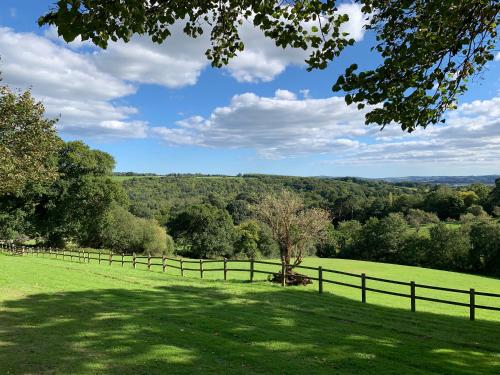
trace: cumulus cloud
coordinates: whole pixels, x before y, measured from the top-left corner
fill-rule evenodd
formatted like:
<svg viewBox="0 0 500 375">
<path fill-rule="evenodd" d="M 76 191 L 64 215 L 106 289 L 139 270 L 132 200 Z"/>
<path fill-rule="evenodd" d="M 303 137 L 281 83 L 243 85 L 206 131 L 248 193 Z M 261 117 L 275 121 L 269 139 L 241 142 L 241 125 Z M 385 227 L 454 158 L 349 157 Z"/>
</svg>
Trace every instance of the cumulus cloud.
<svg viewBox="0 0 500 375">
<path fill-rule="evenodd" d="M 172 27 L 172 35 L 161 45 L 153 43 L 148 36 L 134 36 L 129 43 L 120 42 L 110 43 L 109 47 L 94 54 L 93 60 L 100 69 L 122 79 L 140 83 L 156 84 L 171 88 L 177 88 L 196 84 L 203 69 L 209 64 L 204 54 L 209 45 L 208 37 L 204 36 L 193 39 L 184 34 L 179 23 Z"/>
<path fill-rule="evenodd" d="M 500 52 L 496 52 L 498 53 L 496 54 L 494 60 L 496 61 L 500 61 Z"/>
<path fill-rule="evenodd" d="M 2 58 L 0 68 L 3 73 L 4 82 L 13 88 L 24 89 L 30 88 L 34 96 L 44 103 L 48 116 L 61 118 L 57 128 L 68 134 L 99 137 L 107 136 L 120 138 L 127 137 L 142 137 L 146 135 L 144 122 L 130 121 L 129 116 L 137 113 L 137 109 L 113 104 L 113 100 L 134 94 L 136 90 L 134 86 L 99 69 L 88 54 L 78 53 L 47 38 L 31 33 L 18 33 L 8 28 L 0 28 L 0 54 Z"/>
<path fill-rule="evenodd" d="M 294 93 L 286 90 L 277 90 L 274 97 L 260 97 L 251 92 L 234 96 L 228 106 L 215 108 L 208 118 L 197 116 L 178 121 L 174 128 L 154 128 L 153 132 L 162 138 L 169 145 L 193 145 L 211 147 L 255 149 L 264 158 L 278 158 L 288 156 L 314 153 L 337 152 L 358 148 L 359 144 L 357 137 L 364 136 L 375 130 L 363 126 L 364 111 L 359 111 L 353 106 L 347 107 L 342 96 L 323 99 L 298 99 Z"/>
<path fill-rule="evenodd" d="M 208 117 L 195 116 L 178 121 L 174 127 L 155 128 L 151 131 L 169 145 L 188 145 L 206 147 L 251 149 L 264 158 L 277 158 L 313 154 L 325 154 L 331 157 L 330 163 L 350 165 L 376 165 L 380 163 L 388 163 L 409 165 L 427 163 L 443 165 L 482 164 L 497 164 L 500 159 L 500 97 L 463 104 L 458 110 L 449 114 L 447 124 L 420 129 L 410 134 L 404 133 L 395 123 L 381 131 L 377 126 L 364 126 L 365 111 L 358 111 L 355 107 L 345 105 L 343 97 L 333 97 L 322 99 L 298 98 L 295 94 L 286 90 L 277 90 L 273 97 L 262 97 L 250 92 L 234 96 L 228 106 L 215 108 Z"/>
</svg>

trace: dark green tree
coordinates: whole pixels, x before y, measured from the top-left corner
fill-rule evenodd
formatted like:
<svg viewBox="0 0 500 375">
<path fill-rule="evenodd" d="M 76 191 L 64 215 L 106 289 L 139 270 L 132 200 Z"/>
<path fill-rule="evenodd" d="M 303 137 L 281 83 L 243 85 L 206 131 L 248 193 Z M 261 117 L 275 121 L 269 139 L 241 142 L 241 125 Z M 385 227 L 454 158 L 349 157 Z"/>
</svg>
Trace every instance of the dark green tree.
<svg viewBox="0 0 500 375">
<path fill-rule="evenodd" d="M 102 243 L 99 234 L 105 222 L 107 212 L 115 202 L 123 205 L 127 205 L 127 198 L 122 188 L 110 178 L 114 165 L 114 161 L 111 155 L 90 148 L 81 142 L 68 142 L 60 149 L 58 159 L 58 169 L 59 179 L 52 184 L 41 196 L 36 206 L 34 218 L 36 227 L 49 243 L 56 246 L 62 246 L 68 241 L 73 241 L 86 246 L 100 247 Z"/>
<path fill-rule="evenodd" d="M 500 275 L 500 224 L 491 222 L 489 223 L 472 223 L 470 230 L 470 239 L 471 243 L 470 258 L 471 265 L 474 271 L 477 272 L 493 275 Z"/>
<path fill-rule="evenodd" d="M 469 268 L 469 253 L 470 243 L 468 234 L 466 230 L 450 228 L 442 223 L 430 228 L 430 239 L 425 264 L 434 268 L 451 270 L 464 271 Z"/>
<path fill-rule="evenodd" d="M 170 219 L 167 225 L 169 232 L 174 238 L 179 247 L 186 255 L 197 258 L 230 257 L 233 253 L 233 246 L 235 239 L 235 229 L 231 218 L 226 210 L 203 204 L 193 205 L 179 212 Z"/>
</svg>

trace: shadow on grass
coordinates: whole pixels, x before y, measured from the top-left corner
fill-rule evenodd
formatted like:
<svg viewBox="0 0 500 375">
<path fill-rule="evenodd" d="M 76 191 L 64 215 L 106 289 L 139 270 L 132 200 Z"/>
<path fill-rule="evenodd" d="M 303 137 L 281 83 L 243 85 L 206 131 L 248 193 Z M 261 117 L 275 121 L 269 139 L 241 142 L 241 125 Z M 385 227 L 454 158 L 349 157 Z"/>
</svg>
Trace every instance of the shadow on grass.
<svg viewBox="0 0 500 375">
<path fill-rule="evenodd" d="M 465 319 L 422 313 L 415 313 L 371 305 L 367 306 L 351 300 L 333 296 L 324 297 L 306 292 L 268 288 L 257 291 L 245 288 L 234 294 L 217 287 L 200 287 L 173 285 L 148 290 L 130 289 L 109 289 L 34 295 L 21 299 L 3 302 L 0 314 L 0 374 L 51 373 L 188 374 L 199 372 L 209 374 L 317 374 L 326 373 L 387 374 L 418 373 L 483 374 L 500 372 L 500 324 L 492 322 L 470 322 Z"/>
</svg>

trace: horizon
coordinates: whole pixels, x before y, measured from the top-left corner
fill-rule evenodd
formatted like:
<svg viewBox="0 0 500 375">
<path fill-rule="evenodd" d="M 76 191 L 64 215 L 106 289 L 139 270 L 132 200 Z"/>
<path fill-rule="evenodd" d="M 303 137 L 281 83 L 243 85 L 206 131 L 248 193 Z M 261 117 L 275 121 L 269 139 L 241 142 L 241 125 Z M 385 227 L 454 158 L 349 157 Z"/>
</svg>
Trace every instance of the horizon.
<svg viewBox="0 0 500 375">
<path fill-rule="evenodd" d="M 58 133 L 65 140 L 82 140 L 94 148 L 110 153 L 116 159 L 116 171 L 140 170 L 144 173 L 192 173 L 232 175 L 254 173 L 299 176 L 359 176 L 363 178 L 392 178 L 414 176 L 449 176 L 494 175 L 500 170 L 500 51 L 487 66 L 481 77 L 471 82 L 469 91 L 459 98 L 458 110 L 446 113 L 447 123 L 416 130 L 411 134 L 402 132 L 397 125 L 381 130 L 376 125 L 364 126 L 364 112 L 345 105 L 342 93 L 333 93 L 330 88 L 340 73 L 352 62 L 363 62 L 364 68 L 376 65 L 381 59 L 368 50 L 374 41 L 373 33 L 364 30 L 359 4 L 344 2 L 340 6 L 352 19 L 346 27 L 357 42 L 323 71 L 306 72 L 303 61 L 306 56 L 302 51 L 278 48 L 253 28 L 242 27 L 242 38 L 248 48 L 226 67 L 221 69 L 211 68 L 203 53 L 207 42 L 204 38 L 188 39 L 174 26 L 172 38 L 163 45 L 155 45 L 146 37 L 134 37 L 130 43 L 112 43 L 106 51 L 84 42 L 64 43 L 53 28 L 38 28 L 37 17 L 46 12 L 54 1 L 4 0 L 0 6 L 0 68 L 4 84 L 15 89 L 31 89 L 34 96 L 45 104 L 48 117 L 59 117 Z M 24 54 L 18 53 L 21 44 Z"/>
</svg>

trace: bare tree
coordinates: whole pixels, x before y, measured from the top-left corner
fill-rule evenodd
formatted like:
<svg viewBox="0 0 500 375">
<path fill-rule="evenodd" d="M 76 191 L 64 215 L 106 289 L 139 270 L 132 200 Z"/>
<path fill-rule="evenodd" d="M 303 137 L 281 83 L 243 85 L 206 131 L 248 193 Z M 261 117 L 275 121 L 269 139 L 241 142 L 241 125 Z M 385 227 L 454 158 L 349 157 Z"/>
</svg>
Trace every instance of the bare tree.
<svg viewBox="0 0 500 375">
<path fill-rule="evenodd" d="M 265 196 L 254 208 L 258 217 L 271 228 L 273 238 L 278 242 L 280 250 L 282 262 L 286 264 L 287 273 L 291 272 L 292 268 L 300 264 L 307 248 L 312 245 L 325 239 L 327 234 L 327 229 L 330 222 L 330 217 L 328 212 L 322 209 L 316 208 L 312 208 L 306 209 L 303 201 L 301 197 L 287 190 Z"/>
</svg>

